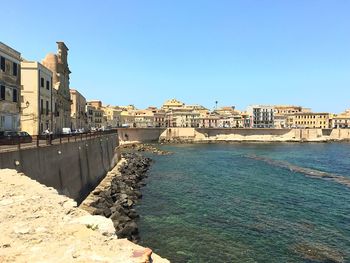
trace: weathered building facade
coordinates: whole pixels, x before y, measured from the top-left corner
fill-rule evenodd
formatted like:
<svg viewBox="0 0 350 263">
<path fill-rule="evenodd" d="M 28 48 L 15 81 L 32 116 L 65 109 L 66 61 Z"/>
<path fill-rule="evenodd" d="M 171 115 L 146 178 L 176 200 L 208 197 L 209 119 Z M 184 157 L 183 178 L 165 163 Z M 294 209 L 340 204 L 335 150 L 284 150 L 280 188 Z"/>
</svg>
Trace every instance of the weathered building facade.
<svg viewBox="0 0 350 263">
<path fill-rule="evenodd" d="M 120 107 L 111 106 L 107 105 L 109 106 L 103 106 L 102 109 L 104 112 L 104 118 L 106 121 L 106 127 L 113 128 L 120 127 L 121 125 L 121 115 L 122 109 L 118 108 Z"/>
<path fill-rule="evenodd" d="M 70 89 L 70 94 L 72 103 L 71 106 L 71 128 L 77 130 L 75 129 L 79 129 L 86 130 L 88 127 L 88 121 L 86 111 L 86 100 L 84 96 L 75 89 Z"/>
<path fill-rule="evenodd" d="M 265 105 L 252 105 L 247 107 L 247 112 L 251 118 L 250 123 L 250 127 L 253 128 L 273 128 L 274 126 L 274 108 L 273 106 Z"/>
<path fill-rule="evenodd" d="M 324 128 L 322 129 L 330 128 L 330 114 L 328 113 L 319 113 L 309 112 L 305 112 L 303 113 L 298 113 L 292 114 L 288 116 L 288 120 L 287 122 L 289 127 L 294 128 Z"/>
<path fill-rule="evenodd" d="M 52 123 L 53 125 L 53 108 L 52 79 L 52 72 L 44 66 L 38 62 L 28 61 L 23 61 L 21 64 L 21 82 L 23 87 L 21 105 L 22 109 L 21 122 L 21 129 L 32 135 L 37 135 L 42 134 L 46 129 L 53 130 Z"/>
<path fill-rule="evenodd" d="M 0 109 L 0 131 L 18 131 L 20 128 L 20 108 L 21 104 L 20 100 L 21 96 L 21 89 L 20 68 L 21 54 L 17 51 L 6 45 L 0 42 Z"/>
<path fill-rule="evenodd" d="M 88 128 L 92 130 L 104 128 L 106 127 L 106 121 L 104 118 L 104 112 L 102 108 L 102 102 L 98 100 L 90 100 L 92 101 L 87 101 L 86 105 L 86 109 L 88 121 Z"/>
<path fill-rule="evenodd" d="M 68 65 L 68 49 L 64 42 L 57 42 L 58 48 L 57 54 L 48 54 L 42 62 L 43 65 L 52 71 L 53 75 L 53 86 L 56 91 L 57 92 L 53 92 L 54 98 L 54 106 L 55 112 L 53 120 L 53 128 L 54 132 L 58 133 L 62 133 L 62 128 L 71 126 L 71 103 L 69 87 L 70 82 L 69 81 L 70 77 L 69 76 L 71 72 Z"/>
</svg>

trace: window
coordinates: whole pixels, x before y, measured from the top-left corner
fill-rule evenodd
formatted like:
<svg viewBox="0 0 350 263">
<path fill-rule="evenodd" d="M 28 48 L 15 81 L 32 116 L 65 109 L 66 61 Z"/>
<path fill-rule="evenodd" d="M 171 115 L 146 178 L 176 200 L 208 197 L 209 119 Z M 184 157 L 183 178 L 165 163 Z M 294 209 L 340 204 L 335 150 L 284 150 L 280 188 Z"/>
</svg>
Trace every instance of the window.
<svg viewBox="0 0 350 263">
<path fill-rule="evenodd" d="M 46 101 L 46 115 L 49 115 L 49 101 Z"/>
<path fill-rule="evenodd" d="M 13 89 L 13 102 L 17 102 L 18 100 L 18 98 L 17 89 Z"/>
<path fill-rule="evenodd" d="M 41 99 L 40 104 L 40 114 L 43 114 L 43 99 Z"/>
<path fill-rule="evenodd" d="M 0 95 L 0 99 L 3 100 L 5 100 L 5 86 L 1 85 Z"/>
<path fill-rule="evenodd" d="M 5 71 L 5 58 L 3 57 L 1 57 L 1 69 L 4 73 Z"/>
<path fill-rule="evenodd" d="M 44 78 L 41 78 L 41 85 L 39 86 L 44 87 Z"/>
<path fill-rule="evenodd" d="M 4 126 L 5 120 L 5 116 L 0 116 L 0 128 L 3 128 Z"/>
<path fill-rule="evenodd" d="M 50 82 L 48 81 L 46 81 L 46 89 L 49 90 L 50 88 Z"/>
<path fill-rule="evenodd" d="M 18 71 L 18 67 L 17 63 L 13 62 L 13 76 L 17 76 Z"/>
</svg>

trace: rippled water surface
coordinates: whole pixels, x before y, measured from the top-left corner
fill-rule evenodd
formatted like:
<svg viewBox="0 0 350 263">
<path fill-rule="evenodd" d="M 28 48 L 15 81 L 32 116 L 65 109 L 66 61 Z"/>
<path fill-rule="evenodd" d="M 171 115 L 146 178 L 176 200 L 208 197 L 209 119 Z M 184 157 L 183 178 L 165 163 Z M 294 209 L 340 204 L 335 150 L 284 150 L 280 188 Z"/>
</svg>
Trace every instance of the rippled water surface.
<svg viewBox="0 0 350 263">
<path fill-rule="evenodd" d="M 143 189 L 143 198 L 137 208 L 141 216 L 139 223 L 142 240 L 142 245 L 151 247 L 155 252 L 175 262 L 350 262 L 350 186 L 341 182 L 350 180 L 350 143 L 313 144 L 241 144 L 175 145 L 161 146 L 175 154 L 167 156 L 151 156 L 155 161 L 150 171 L 147 185 Z M 343 179 L 339 181 L 327 178 L 314 177 L 302 172 L 304 168 L 310 168 L 306 171 L 325 172 Z"/>
</svg>

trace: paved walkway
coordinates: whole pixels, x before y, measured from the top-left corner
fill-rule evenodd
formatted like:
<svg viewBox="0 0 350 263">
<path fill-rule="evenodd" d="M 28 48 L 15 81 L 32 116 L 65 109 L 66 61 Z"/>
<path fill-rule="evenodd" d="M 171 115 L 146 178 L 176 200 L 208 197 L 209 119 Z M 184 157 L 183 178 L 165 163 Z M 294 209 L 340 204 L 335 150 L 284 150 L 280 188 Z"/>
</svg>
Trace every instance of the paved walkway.
<svg viewBox="0 0 350 263">
<path fill-rule="evenodd" d="M 78 208 L 73 200 L 58 194 L 56 190 L 46 187 L 16 171 L 3 168 L 0 172 L 0 257 L 0 262 L 8 263 L 17 262 L 96 262 L 131 263 L 169 263 L 169 261 L 154 254 L 150 257 L 152 251 L 132 243 L 125 239 L 115 239 L 113 223 L 109 219 L 91 215 L 87 212 Z"/>
<path fill-rule="evenodd" d="M 79 135 L 67 137 L 62 137 L 61 140 L 57 138 L 51 141 L 52 146 L 53 145 L 58 145 L 62 143 L 66 143 L 78 141 L 90 140 L 90 139 L 108 135 L 112 135 L 110 134 L 87 134 L 89 135 L 84 134 L 83 135 Z M 0 145 L 0 152 L 16 151 L 19 149 L 18 145 Z M 37 140 L 34 136 L 32 143 L 21 143 L 20 145 L 20 149 L 24 149 L 35 148 L 37 147 Z M 49 142 L 48 141 L 44 139 L 45 140 L 39 140 L 38 146 L 41 147 L 46 147 L 51 145 L 47 143 Z"/>
</svg>

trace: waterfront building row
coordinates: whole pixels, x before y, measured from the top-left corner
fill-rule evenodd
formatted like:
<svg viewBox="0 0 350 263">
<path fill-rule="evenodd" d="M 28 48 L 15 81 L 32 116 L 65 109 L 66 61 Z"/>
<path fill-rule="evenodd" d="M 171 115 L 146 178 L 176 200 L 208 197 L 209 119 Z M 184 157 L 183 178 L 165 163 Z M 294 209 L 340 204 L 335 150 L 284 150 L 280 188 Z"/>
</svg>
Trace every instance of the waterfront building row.
<svg viewBox="0 0 350 263">
<path fill-rule="evenodd" d="M 68 64 L 68 47 L 61 41 L 57 42 L 57 54 L 50 53 L 40 62 L 27 60 L 21 57 L 21 53 L 3 43 L 0 42 L 0 57 L 1 61 L 0 76 L 0 131 L 17 131 L 22 130 L 27 132 L 32 135 L 37 135 L 47 131 L 54 133 L 61 133 L 64 128 L 69 128 L 77 130 L 83 130 L 98 129 L 108 125 L 104 120 L 105 113 L 102 109 L 102 104 L 88 103 L 83 95 L 76 89 L 70 88 L 70 70 Z"/>
<path fill-rule="evenodd" d="M 211 111 L 200 105 L 188 105 L 175 99 L 172 99 L 165 102 L 160 109 L 152 107 L 142 110 L 138 110 L 133 107 L 128 109 L 116 106 L 115 108 L 119 110 L 119 124 L 124 127 L 138 127 L 142 128 L 149 127 L 187 127 L 210 128 L 311 128 L 320 128 L 324 129 L 331 128 L 350 128 L 350 110 L 341 114 L 321 113 L 312 112 L 310 108 L 305 108 L 300 106 L 288 105 L 251 105 L 243 112 L 237 110 L 232 106 L 217 108 Z"/>
<path fill-rule="evenodd" d="M 234 106 L 216 107 L 212 111 L 198 104 L 187 104 L 175 99 L 168 100 L 159 108 L 151 106 L 146 109 L 136 109 L 133 105 L 123 106 L 104 105 L 100 100 L 88 100 L 76 89 L 70 88 L 70 70 L 68 64 L 68 48 L 64 42 L 57 42 L 57 54 L 49 53 L 41 62 L 25 60 L 19 52 L 0 42 L 0 131 L 8 130 L 13 131 L 23 130 L 32 135 L 40 134 L 48 130 L 54 133 L 61 133 L 63 128 L 70 128 L 76 130 L 91 130 L 122 127 L 138 127 L 142 128 L 157 127 L 187 127 L 210 128 L 342 128 L 350 128 L 350 110 L 340 114 L 322 113 L 316 113 L 307 108 L 291 105 L 249 105 L 245 111 L 237 111 Z"/>
</svg>

